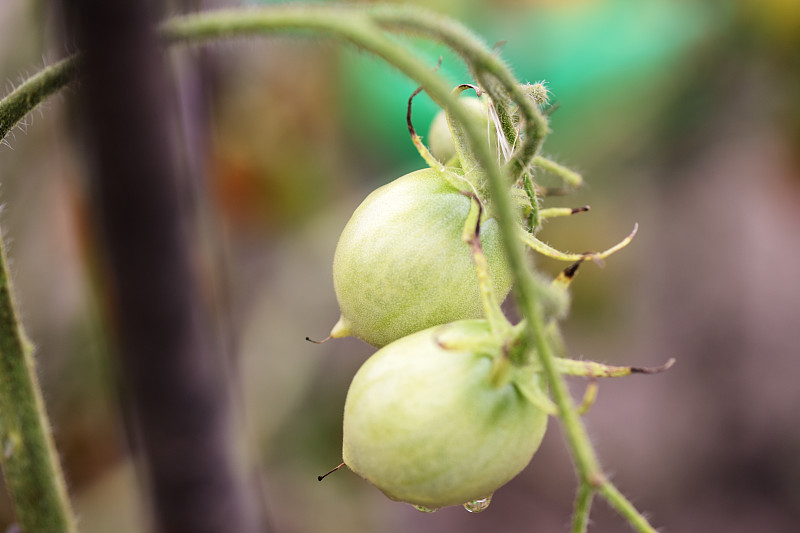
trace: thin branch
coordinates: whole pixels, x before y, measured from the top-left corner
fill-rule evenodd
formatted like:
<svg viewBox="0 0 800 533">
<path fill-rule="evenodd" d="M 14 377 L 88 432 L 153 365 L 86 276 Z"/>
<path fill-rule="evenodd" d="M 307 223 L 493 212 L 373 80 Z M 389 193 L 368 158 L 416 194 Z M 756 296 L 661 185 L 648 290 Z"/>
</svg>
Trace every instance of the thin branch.
<svg viewBox="0 0 800 533">
<path fill-rule="evenodd" d="M 0 101 L 0 139 L 4 139 L 11 130 L 31 111 L 48 97 L 61 89 L 75 78 L 79 61 L 78 56 L 71 56 L 45 68 L 28 79 Z"/>
<path fill-rule="evenodd" d="M 508 92 L 508 97 L 518 106 L 525 123 L 526 138 L 513 160 L 518 170 L 526 168 L 541 148 L 541 144 L 549 129 L 547 121 L 537 107 L 524 93 L 518 81 L 504 62 L 497 57 L 496 53 L 471 31 L 456 21 L 421 9 L 404 6 L 374 6 L 369 11 L 375 21 L 383 27 L 414 33 L 443 42 L 460 54 L 476 76 L 476 80 L 488 91 L 493 100 L 503 101 L 493 94 L 495 84 L 490 81 L 493 77 Z"/>
<path fill-rule="evenodd" d="M 571 533 L 586 533 L 588 527 L 589 519 L 593 497 L 596 489 L 586 484 L 582 484 L 577 493 L 574 506 L 572 528 Z"/>
<path fill-rule="evenodd" d="M 533 164 L 551 173 L 566 183 L 570 188 L 580 188 L 583 184 L 583 177 L 578 173 L 550 159 L 538 155 L 533 159 Z"/>
<path fill-rule="evenodd" d="M 610 481 L 606 480 L 599 486 L 598 491 L 615 510 L 637 531 L 641 533 L 658 533 L 656 529 L 651 526 L 647 520 L 633 505 Z"/>
</svg>

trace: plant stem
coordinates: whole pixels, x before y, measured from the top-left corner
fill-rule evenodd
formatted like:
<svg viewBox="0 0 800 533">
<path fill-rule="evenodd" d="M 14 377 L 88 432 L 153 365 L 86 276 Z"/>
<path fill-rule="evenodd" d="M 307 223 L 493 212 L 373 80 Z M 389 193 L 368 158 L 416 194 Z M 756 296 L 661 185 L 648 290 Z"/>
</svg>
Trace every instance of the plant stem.
<svg viewBox="0 0 800 533">
<path fill-rule="evenodd" d="M 401 6 L 388 5 L 372 7 L 369 11 L 375 21 L 383 27 L 414 33 L 445 43 L 465 58 L 467 64 L 494 100 L 502 101 L 495 92 L 495 85 L 487 78 L 486 74 L 496 79 L 508 93 L 509 98 L 517 104 L 525 121 L 526 139 L 515 157 L 519 169 L 527 167 L 541 147 L 542 142 L 549 129 L 545 118 L 531 100 L 525 96 L 518 81 L 509 69 L 483 41 L 458 22 L 420 9 Z"/>
<path fill-rule="evenodd" d="M 641 533 L 658 533 L 656 529 L 652 527 L 646 519 L 620 491 L 610 481 L 606 480 L 600 486 L 598 491 L 615 510 L 637 531 Z"/>
<path fill-rule="evenodd" d="M 471 144 L 466 136 L 461 122 L 453 119 L 452 113 L 446 113 L 446 119 L 455 150 L 466 180 L 470 182 L 476 190 L 481 201 L 485 201 L 487 197 L 485 187 L 485 178 L 483 174 L 481 166 L 474 156 L 471 148 Z M 464 91 L 472 88 L 479 90 L 477 87 L 465 84 L 458 87 L 453 91 L 453 95 L 459 95 Z M 475 121 L 474 116 L 469 119 Z"/>
<path fill-rule="evenodd" d="M 31 77 L 0 101 L 0 139 L 4 139 L 11 129 L 15 126 L 42 101 L 62 88 L 74 79 L 79 61 L 78 56 L 71 56 L 45 68 Z"/>
<path fill-rule="evenodd" d="M 40 533 L 67 533 L 76 531 L 75 520 L 68 500 L 66 488 L 56 453 L 39 385 L 35 373 L 31 344 L 27 341 L 16 311 L 9 277 L 7 273 L 5 249 L 0 241 L 0 461 L 8 490 L 14 503 L 17 519 L 23 531 Z"/>
<path fill-rule="evenodd" d="M 587 484 L 581 484 L 577 493 L 573 514 L 573 520 L 571 533 L 585 533 L 587 530 L 592 501 L 595 491 L 595 489 Z"/>
<path fill-rule="evenodd" d="M 533 161 L 535 165 L 553 174 L 566 183 L 568 187 L 575 188 L 580 188 L 583 184 L 583 179 L 580 174 L 549 159 L 537 155 Z"/>
</svg>

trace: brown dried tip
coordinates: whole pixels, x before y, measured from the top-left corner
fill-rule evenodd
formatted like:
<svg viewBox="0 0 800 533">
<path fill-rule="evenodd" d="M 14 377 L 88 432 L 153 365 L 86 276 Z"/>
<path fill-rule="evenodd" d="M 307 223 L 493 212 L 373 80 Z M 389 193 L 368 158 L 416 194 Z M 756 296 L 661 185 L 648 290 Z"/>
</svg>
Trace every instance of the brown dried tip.
<svg viewBox="0 0 800 533">
<path fill-rule="evenodd" d="M 412 138 L 417 136 L 411 120 L 412 112 L 412 101 L 419 93 L 423 91 L 423 86 L 420 86 L 413 92 L 409 98 L 407 108 L 407 126 L 412 137 Z M 442 56 L 439 56 L 438 62 L 436 66 L 433 70 L 435 73 L 441 67 L 442 63 Z"/>
<path fill-rule="evenodd" d="M 322 475 L 318 476 L 318 481 L 322 481 L 327 476 L 345 466 L 345 465 L 344 461 L 342 463 L 332 469 L 326 473 Z"/>
<path fill-rule="evenodd" d="M 630 367 L 631 373 L 654 374 L 663 372 L 669 369 L 675 364 L 676 360 L 675 358 L 670 358 L 665 364 L 657 367 Z"/>
<path fill-rule="evenodd" d="M 412 138 L 417 136 L 415 129 L 412 122 L 412 102 L 415 96 L 419 94 L 423 89 L 422 85 L 412 93 L 408 100 L 407 111 L 407 126 Z"/>
<path fill-rule="evenodd" d="M 322 340 L 318 341 L 314 340 L 309 337 L 305 337 L 305 340 L 312 343 L 317 344 L 322 344 L 330 340 L 332 338 L 329 334 L 329 336 Z"/>
<path fill-rule="evenodd" d="M 582 259 L 565 268 L 562 272 L 562 274 L 567 280 L 571 280 L 575 275 L 578 269 L 584 260 Z"/>
<path fill-rule="evenodd" d="M 580 207 L 572 208 L 572 214 L 573 214 L 590 211 L 590 207 L 589 205 L 585 205 Z"/>
</svg>

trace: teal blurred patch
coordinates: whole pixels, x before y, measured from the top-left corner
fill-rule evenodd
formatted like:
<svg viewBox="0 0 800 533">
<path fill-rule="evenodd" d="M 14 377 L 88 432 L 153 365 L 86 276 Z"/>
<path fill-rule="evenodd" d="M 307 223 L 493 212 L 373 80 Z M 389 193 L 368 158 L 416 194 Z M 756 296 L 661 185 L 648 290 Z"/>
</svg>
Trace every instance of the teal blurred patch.
<svg viewBox="0 0 800 533">
<path fill-rule="evenodd" d="M 488 43 L 503 42 L 502 54 L 522 81 L 546 80 L 560 106 L 553 118 L 553 126 L 561 138 L 557 146 L 570 145 L 572 137 L 579 144 L 586 141 L 586 124 L 619 123 L 621 135 L 643 125 L 653 113 L 638 113 L 639 109 L 658 108 L 657 103 L 669 97 L 672 77 L 684 75 L 680 65 L 714 28 L 724 24 L 725 15 L 701 2 L 677 2 L 665 0 L 610 0 L 589 2 L 570 2 L 558 5 L 496 8 L 487 3 L 463 11 L 463 21 Z M 402 165 L 405 158 L 421 163 L 408 137 L 405 127 L 405 107 L 408 96 L 416 86 L 397 71 L 367 54 L 346 53 L 342 63 L 342 107 L 347 116 L 358 117 L 358 127 L 351 132 L 356 141 L 383 155 L 391 165 Z M 420 54 L 433 68 L 440 54 L 445 55 L 441 71 L 453 85 L 472 80 L 458 57 L 427 41 L 401 40 Z M 414 119 L 418 132 L 424 136 L 437 107 L 428 99 L 422 96 L 415 102 Z M 599 142 L 614 142 L 614 133 L 606 130 Z M 620 123 L 618 115 L 622 107 L 627 112 Z"/>
<path fill-rule="evenodd" d="M 501 54 L 521 80 L 532 82 L 546 79 L 559 108 L 552 118 L 553 130 L 558 132 L 555 151 L 580 149 L 608 150 L 621 143 L 635 131 L 646 126 L 659 106 L 673 94 L 676 80 L 692 71 L 683 65 L 692 62 L 693 51 L 732 19 L 734 9 L 699 1 L 647 0 L 596 0 L 499 7 L 488 1 L 463 3 L 439 2 L 436 7 L 461 21 L 489 44 L 503 42 Z M 406 103 L 416 85 L 395 69 L 369 54 L 348 46 L 341 55 L 341 74 L 339 81 L 342 114 L 349 139 L 374 160 L 379 160 L 388 167 L 409 171 L 424 165 L 410 141 L 405 123 Z M 473 81 L 462 61 L 447 48 L 426 40 L 397 36 L 397 43 L 416 52 L 433 69 L 442 55 L 443 61 L 440 71 L 452 85 Z M 415 100 L 414 125 L 423 139 L 438 107 L 423 94 Z M 255 4 L 276 3 L 269 0 L 249 0 Z"/>
<path fill-rule="evenodd" d="M 424 167 L 424 162 L 412 144 L 406 124 L 407 101 L 418 85 L 403 74 L 379 59 L 366 53 L 346 53 L 342 58 L 340 78 L 343 116 L 358 118 L 346 122 L 348 133 L 357 143 L 367 145 L 372 156 L 379 156 L 387 166 L 400 168 L 406 171 Z M 441 55 L 442 64 L 438 71 L 453 86 L 471 79 L 463 62 L 454 54 L 442 46 L 416 39 L 398 38 L 398 44 L 410 49 L 434 69 Z M 418 134 L 425 140 L 429 126 L 439 108 L 424 92 L 414 99 L 412 119 Z"/>
<path fill-rule="evenodd" d="M 609 0 L 602 2 L 585 2 L 518 11 L 513 15 L 502 13 L 479 31 L 489 39 L 506 36 L 508 42 L 503 52 L 521 79 L 529 81 L 547 80 L 556 100 L 562 104 L 554 119 L 559 128 L 570 129 L 591 109 L 601 109 L 607 105 L 616 111 L 616 102 L 623 102 L 632 107 L 653 105 L 653 100 L 665 97 L 661 89 L 669 85 L 668 78 L 681 74 L 677 66 L 704 39 L 714 22 L 709 6 L 699 2 Z M 719 10 L 713 14 L 719 18 Z"/>
</svg>

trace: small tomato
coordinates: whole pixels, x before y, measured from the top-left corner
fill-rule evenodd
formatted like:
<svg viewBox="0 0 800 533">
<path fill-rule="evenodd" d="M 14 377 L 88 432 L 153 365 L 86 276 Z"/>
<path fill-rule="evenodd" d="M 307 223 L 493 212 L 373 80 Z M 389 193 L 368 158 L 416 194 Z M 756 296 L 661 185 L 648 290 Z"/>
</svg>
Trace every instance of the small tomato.
<svg viewBox="0 0 800 533">
<path fill-rule="evenodd" d="M 471 200 L 431 169 L 423 169 L 406 175 L 372 192 L 356 210 L 343 230 L 334 255 L 333 268 L 334 286 L 341 311 L 341 318 L 330 333 L 332 337 L 355 336 L 377 347 L 383 346 L 397 339 L 432 326 L 458 320 L 483 316 L 476 271 L 469 247 L 461 238 Z M 480 236 L 497 296 L 501 302 L 511 289 L 512 276 L 506 261 L 496 220 L 488 218 L 481 223 Z"/>
<path fill-rule="evenodd" d="M 432 121 L 427 138 L 429 151 L 441 162 L 446 164 L 456 155 L 456 151 L 452 136 L 447 122 L 446 111 L 440 110 Z M 466 96 L 459 99 L 465 107 L 468 113 L 476 118 L 486 131 L 487 141 L 492 148 L 496 147 L 497 137 L 494 127 L 489 125 L 489 113 L 487 100 L 479 97 Z"/>
<path fill-rule="evenodd" d="M 518 379 L 537 379 L 536 374 L 511 373 L 513 377 L 498 384 L 491 379 L 494 361 L 500 354 L 501 341 L 497 343 L 495 353 L 486 353 L 487 346 L 493 346 L 488 326 L 485 320 L 468 320 L 431 328 L 401 339 L 383 348 L 366 361 L 354 377 L 346 398 L 343 431 L 343 461 L 350 469 L 372 483 L 392 499 L 431 509 L 483 500 L 515 476 L 527 465 L 538 448 L 546 430 L 547 414 L 533 405 L 515 384 Z M 458 348 L 448 348 L 441 336 L 458 340 Z"/>
</svg>

